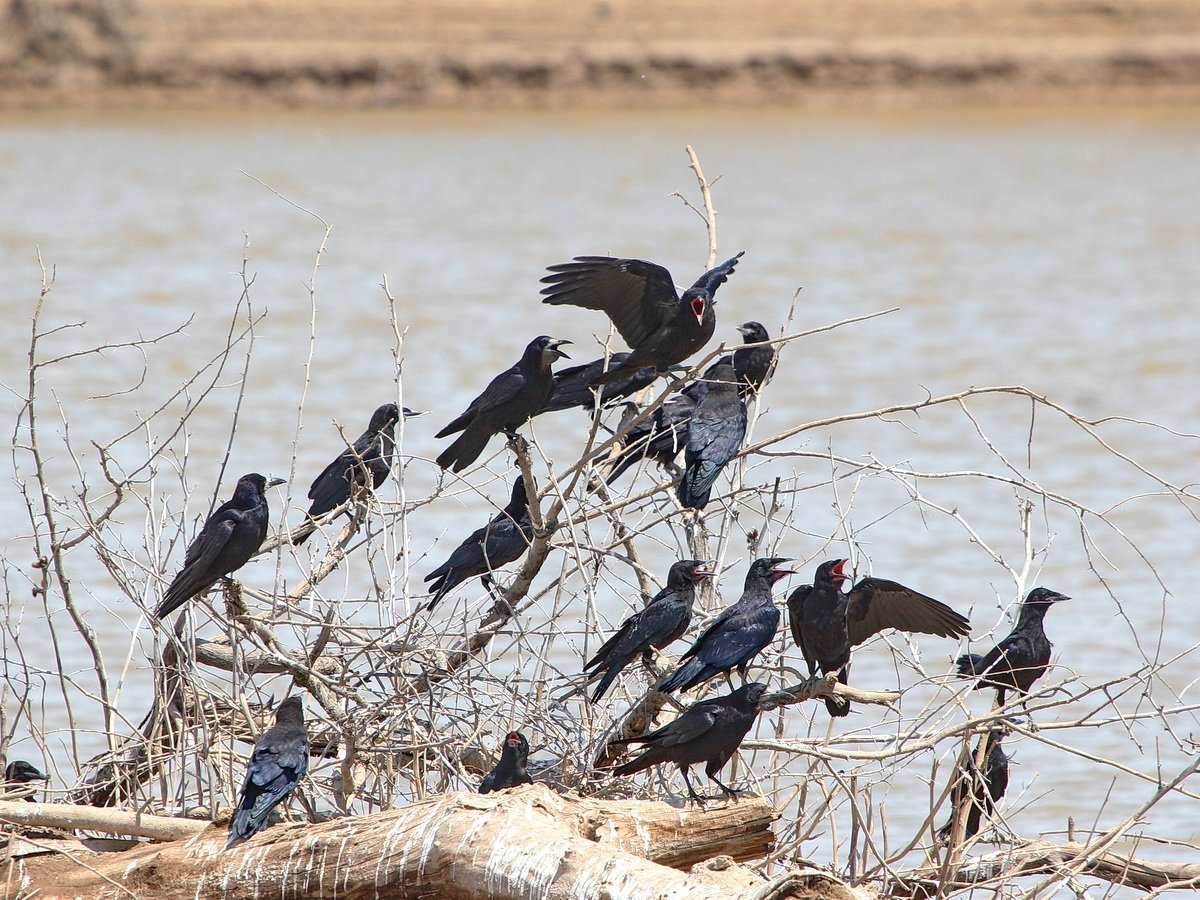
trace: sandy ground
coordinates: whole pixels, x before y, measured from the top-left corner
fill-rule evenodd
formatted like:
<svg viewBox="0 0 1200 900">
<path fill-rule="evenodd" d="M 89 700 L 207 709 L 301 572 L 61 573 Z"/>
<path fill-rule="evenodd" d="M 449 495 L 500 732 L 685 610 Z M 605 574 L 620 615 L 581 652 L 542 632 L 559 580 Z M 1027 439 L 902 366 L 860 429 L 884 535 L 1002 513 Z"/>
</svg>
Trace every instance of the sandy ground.
<svg viewBox="0 0 1200 900">
<path fill-rule="evenodd" d="M 133 107 L 229 105 L 495 107 L 763 105 L 897 107 L 967 103 L 1200 102 L 1200 2 L 1193 0 L 664 0 L 261 0 L 11 0 L 0 14 L 0 105 Z"/>
</svg>

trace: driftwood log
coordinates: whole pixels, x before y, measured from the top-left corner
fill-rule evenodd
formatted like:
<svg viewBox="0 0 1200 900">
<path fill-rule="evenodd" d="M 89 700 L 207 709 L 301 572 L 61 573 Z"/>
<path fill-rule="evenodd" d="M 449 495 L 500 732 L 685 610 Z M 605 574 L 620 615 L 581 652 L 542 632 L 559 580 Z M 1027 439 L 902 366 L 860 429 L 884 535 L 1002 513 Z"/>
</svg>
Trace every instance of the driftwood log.
<svg viewBox="0 0 1200 900">
<path fill-rule="evenodd" d="M 750 799 L 702 808 L 677 808 L 661 802 L 601 800 L 556 794 L 537 784 L 490 795 L 451 793 L 393 811 L 311 825 L 278 825 L 233 850 L 223 852 L 226 830 L 213 825 L 189 840 L 144 845 L 122 853 L 32 857 L 8 860 L 6 897 L 35 892 L 40 898 L 63 897 L 247 898 L 333 896 L 348 898 L 383 896 L 459 898 L 613 898 L 681 897 L 716 900 L 816 896 L 803 877 L 773 883 L 737 862 L 764 858 L 774 843 L 771 825 L 778 813 L 762 799 Z M 836 883 L 814 874 L 821 897 L 848 896 Z"/>
</svg>

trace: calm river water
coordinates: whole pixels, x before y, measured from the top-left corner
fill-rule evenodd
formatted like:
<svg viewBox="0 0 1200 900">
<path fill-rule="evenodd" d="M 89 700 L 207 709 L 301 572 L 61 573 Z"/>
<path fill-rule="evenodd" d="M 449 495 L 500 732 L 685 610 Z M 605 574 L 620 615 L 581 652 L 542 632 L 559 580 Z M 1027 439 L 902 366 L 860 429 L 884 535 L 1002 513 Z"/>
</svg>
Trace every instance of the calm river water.
<svg viewBox="0 0 1200 900">
<path fill-rule="evenodd" d="M 1095 426 L 1101 441 L 1016 397 L 971 401 L 977 426 L 958 408 L 806 431 L 774 448 L 811 454 L 752 463 L 747 482 L 795 475 L 812 489 L 798 494 L 781 548 L 808 574 L 821 559 L 848 555 L 846 533 L 854 533 L 860 571 L 899 579 L 972 613 L 977 649 L 999 628 L 1019 588 L 991 551 L 1019 569 L 1024 546 L 1014 488 L 971 478 L 920 481 L 927 506 L 915 503 L 899 477 L 855 478 L 855 467 L 832 456 L 922 471 L 1026 472 L 1046 489 L 1108 515 L 1112 527 L 1039 502 L 1033 517 L 1034 568 L 1026 585 L 1047 584 L 1076 598 L 1047 617 L 1061 677 L 1093 685 L 1151 662 L 1173 661 L 1127 711 L 1196 704 L 1200 665 L 1195 617 L 1200 505 L 1162 486 L 1196 486 L 1200 416 L 1197 310 L 1200 300 L 1200 117 L 1113 111 L 1059 117 L 1007 114 L 853 118 L 717 113 L 702 116 L 342 115 L 235 118 L 10 118 L 0 121 L 0 260 L 7 339 L 0 350 L 4 422 L 13 423 L 26 385 L 27 330 L 39 286 L 38 249 L 55 276 L 45 324 L 87 323 L 47 339 L 46 355 L 167 332 L 191 318 L 185 335 L 148 352 L 148 383 L 136 395 L 116 394 L 140 381 L 144 357 L 132 348 L 45 373 L 96 483 L 88 442 L 117 436 L 220 350 L 242 288 L 242 253 L 260 323 L 222 497 L 242 471 L 289 473 L 310 345 L 310 279 L 323 244 L 315 290 L 316 328 L 289 521 L 312 476 L 336 451 L 335 419 L 353 437 L 376 405 L 395 397 L 394 334 L 382 283 L 386 278 L 404 334 L 403 403 L 432 413 L 406 426 L 407 496 L 419 496 L 435 482 L 436 432 L 539 332 L 574 339 L 574 357 L 588 359 L 605 324 L 598 312 L 541 306 L 536 293 L 546 266 L 582 254 L 637 256 L 664 263 L 686 285 L 702 270 L 707 248 L 702 223 L 671 192 L 697 195 L 683 146 L 694 144 L 715 187 L 721 258 L 747 250 L 736 275 L 719 293 L 717 339 L 735 342 L 735 324 L 757 318 L 777 334 L 799 288 L 790 333 L 893 308 L 896 312 L 789 345 L 760 411 L 758 439 L 813 420 L 985 385 L 1025 385 L 1088 420 L 1127 416 Z M 1155 785 L 1035 739 L 1016 740 L 1012 824 L 1020 834 L 1060 837 L 1069 814 L 1081 828 L 1117 824 L 1154 793 Z M 1195 755 L 1200 723 L 1190 710 L 1145 724 L 1052 731 L 1051 739 L 1167 781 Z M 123 608 L 99 566 L 81 561 L 76 583 L 115 680 L 123 675 L 121 709 L 134 719 L 147 707 L 137 610 Z M 11 636 L 43 614 L 29 599 L 29 518 L 12 478 L 0 493 L 9 602 L 5 655 L 56 672 L 48 642 Z M 225 450 L 241 363 L 221 374 L 216 399 L 189 423 L 187 481 L 206 505 Z M 409 522 L 414 573 L 421 574 L 485 515 L 466 497 L 422 508 Z M 1200 842 L 1200 803 L 1177 796 L 1146 815 L 1147 834 Z M 584 419 L 566 412 L 537 422 L 540 445 L 559 463 L 574 458 Z M 884 689 L 912 682 L 879 643 L 856 656 L 855 683 Z M 54 692 L 25 712 L 52 750 L 70 754 Z M 893 782 L 887 805 L 893 823 L 929 797 L 927 785 Z M 719 588 L 727 603 L 736 598 L 746 566 L 738 537 Z M 794 735 L 825 733 L 823 709 L 792 710 Z M 16 707 L 5 709 L 19 753 L 41 758 Z M 921 639 L 922 660 L 943 673 L 956 648 Z M 49 463 L 64 495 L 77 476 L 58 442 Z M 1199 860 L 1195 847 L 1141 846 L 1139 854 Z M 656 541 L 643 550 L 653 569 L 663 571 L 674 549 Z M 91 658 L 66 641 L 63 669 L 87 671 Z M 625 612 L 625 598 L 597 598 L 610 622 Z M 555 648 L 566 672 L 578 667 L 579 646 Z M 61 430 L 49 401 L 42 411 L 48 435 Z M 82 755 L 96 751 L 95 735 L 79 734 Z M 60 759 L 58 786 L 74 775 Z"/>
</svg>

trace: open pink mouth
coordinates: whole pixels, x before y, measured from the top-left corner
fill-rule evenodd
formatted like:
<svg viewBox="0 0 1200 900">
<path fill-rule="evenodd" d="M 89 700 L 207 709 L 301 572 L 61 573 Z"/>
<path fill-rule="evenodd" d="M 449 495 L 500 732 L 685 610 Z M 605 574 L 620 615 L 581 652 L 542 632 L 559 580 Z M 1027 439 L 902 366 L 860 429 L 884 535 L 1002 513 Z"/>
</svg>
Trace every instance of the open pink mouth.
<svg viewBox="0 0 1200 900">
<path fill-rule="evenodd" d="M 694 298 L 691 302 L 691 308 L 698 322 L 702 323 L 706 305 L 704 300 L 701 298 Z"/>
</svg>

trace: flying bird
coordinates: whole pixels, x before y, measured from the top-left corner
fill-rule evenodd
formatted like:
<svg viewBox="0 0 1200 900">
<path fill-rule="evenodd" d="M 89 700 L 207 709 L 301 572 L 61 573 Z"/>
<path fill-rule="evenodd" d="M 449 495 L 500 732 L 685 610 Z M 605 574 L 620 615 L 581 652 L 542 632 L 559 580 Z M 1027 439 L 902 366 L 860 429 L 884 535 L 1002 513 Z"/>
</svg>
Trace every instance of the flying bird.
<svg viewBox="0 0 1200 900">
<path fill-rule="evenodd" d="M 766 685 L 756 682 L 747 684 L 729 694 L 693 704 L 680 716 L 666 725 L 644 736 L 620 740 L 614 743 L 642 743 L 646 748 L 640 756 L 612 770 L 617 775 L 630 775 L 660 763 L 674 762 L 682 773 L 690 799 L 702 805 L 707 798 L 697 793 L 690 782 L 689 773 L 690 766 L 704 762 L 707 777 L 720 788 L 724 797 L 733 798 L 739 793 L 719 780 L 717 774 L 731 758 L 752 726 L 758 713 L 758 702 L 766 690 Z"/>
<path fill-rule="evenodd" d="M 23 787 L 35 781 L 47 781 L 48 777 L 32 764 L 24 760 L 15 760 L 7 764 L 4 771 L 4 783 L 6 788 L 15 788 L 21 792 L 27 791 L 24 796 L 26 802 L 35 802 L 36 789 Z"/>
<path fill-rule="evenodd" d="M 395 427 L 402 413 L 405 418 L 419 414 L 405 407 L 401 410 L 395 403 L 387 403 L 375 410 L 366 431 L 360 436 L 322 471 L 312 483 L 307 495 L 312 502 L 307 514 L 309 522 L 346 503 L 351 497 L 355 489 L 369 484 L 371 490 L 378 489 L 389 473 L 395 449 Z M 302 545 L 316 529 L 314 524 L 311 530 L 304 530 L 293 539 L 293 545 Z"/>
<path fill-rule="evenodd" d="M 533 527 L 529 517 L 527 497 L 523 476 L 517 476 L 508 505 L 489 521 L 487 525 L 476 530 L 461 543 L 444 563 L 424 578 L 433 594 L 426 608 L 431 611 L 442 597 L 458 585 L 471 578 L 481 576 L 486 588 L 492 590 L 491 571 L 518 559 L 528 548 L 533 536 Z"/>
<path fill-rule="evenodd" d="M 266 489 L 284 483 L 283 479 L 274 478 L 268 481 L 262 474 L 250 473 L 239 478 L 231 499 L 219 507 L 207 520 L 186 551 L 184 565 L 168 587 L 155 611 L 155 616 L 161 619 L 193 598 L 205 592 L 219 579 L 239 569 L 257 552 L 267 535 L 269 519 Z"/>
<path fill-rule="evenodd" d="M 1027 694 L 1032 686 L 1044 673 L 1049 663 L 1052 646 L 1044 631 L 1044 616 L 1052 605 L 1071 598 L 1052 590 L 1038 587 L 1031 590 L 1021 605 L 1017 623 L 1012 631 L 985 655 L 962 654 L 956 662 L 957 674 L 962 677 L 980 678 L 974 689 L 996 688 L 997 704 L 1003 707 L 1007 690 L 1012 689 L 1023 695 Z"/>
<path fill-rule="evenodd" d="M 479 794 L 483 794 L 532 783 L 533 779 L 526 770 L 529 752 L 529 742 L 520 732 L 509 732 L 501 746 L 501 758 L 493 770 L 482 781 L 478 789 Z"/>
<path fill-rule="evenodd" d="M 712 487 L 723 468 L 741 449 L 747 426 L 747 410 L 744 401 L 739 397 L 736 377 L 732 366 L 718 363 L 704 374 L 707 390 L 697 404 L 690 420 L 685 448 L 685 469 L 676 493 L 683 508 L 703 510 L 709 501 Z"/>
<path fill-rule="evenodd" d="M 664 692 L 689 689 L 723 673 L 727 674 L 735 668 L 746 679 L 749 662 L 771 642 L 778 629 L 780 614 L 773 601 L 772 586 L 778 580 L 795 572 L 782 567 L 788 558 L 764 558 L 756 560 L 751 566 L 745 580 L 744 592 L 739 600 L 719 615 L 716 620 L 703 631 L 689 650 L 683 655 L 680 666 L 660 683 L 657 689 Z"/>
<path fill-rule="evenodd" d="M 987 734 L 982 776 L 975 762 L 977 750 L 971 752 L 966 761 L 966 770 L 955 768 L 955 781 L 951 789 L 951 807 L 955 812 L 965 803 L 970 803 L 966 817 L 964 839 L 968 839 L 979 833 L 982 817 L 992 815 L 996 803 L 1005 795 L 1009 781 L 1009 760 L 1001 745 L 1003 735 L 996 730 Z M 952 811 L 950 820 L 938 831 L 939 837 L 947 838 L 952 830 L 954 815 Z"/>
<path fill-rule="evenodd" d="M 551 366 L 556 360 L 570 357 L 557 348 L 572 342 L 543 335 L 530 342 L 518 362 L 492 380 L 480 395 L 474 399 L 465 411 L 436 434 L 440 438 L 461 431 L 461 435 L 436 458 L 440 467 L 458 472 L 472 464 L 484 450 L 489 440 L 499 431 L 512 435 L 517 428 L 544 409 L 554 389 L 554 381 Z"/>
<path fill-rule="evenodd" d="M 304 719 L 302 699 L 298 694 L 284 698 L 276 710 L 275 723 L 258 740 L 252 753 L 225 849 L 230 849 L 265 828 L 271 811 L 288 797 L 303 778 L 308 768 L 310 745 Z"/>
<path fill-rule="evenodd" d="M 840 586 L 850 578 L 842 570 L 847 560 L 837 559 L 822 563 L 817 569 L 813 584 L 799 586 L 788 598 L 789 619 L 793 637 L 803 654 L 811 677 L 819 668 L 822 673 L 837 673 L 839 682 L 847 685 L 851 649 L 876 634 L 890 628 L 907 632 L 931 634 L 946 637 L 963 637 L 969 633 L 969 620 L 946 605 L 893 581 L 869 577 L 861 580 L 845 595 Z M 825 702 L 831 716 L 841 717 L 849 714 L 849 703 L 826 697 Z"/>
<path fill-rule="evenodd" d="M 594 379 L 596 384 L 610 383 L 648 366 L 661 374 L 703 348 L 715 331 L 715 292 L 733 271 L 743 252 L 705 273 L 682 296 L 677 293 L 672 277 L 665 267 L 644 260 L 589 256 L 576 257 L 573 262 L 549 267 L 550 274 L 541 280 L 549 286 L 541 290 L 546 304 L 575 306 L 604 311 L 632 351 L 623 363 Z"/>
<path fill-rule="evenodd" d="M 593 693 L 592 702 L 598 702 L 622 670 L 639 654 L 649 664 L 653 649 L 662 649 L 682 636 L 691 622 L 697 584 L 715 573 L 709 568 L 711 562 L 688 559 L 675 562 L 669 570 L 666 586 L 642 609 L 626 619 L 618 631 L 602 645 L 583 668 L 604 675 Z"/>
</svg>

